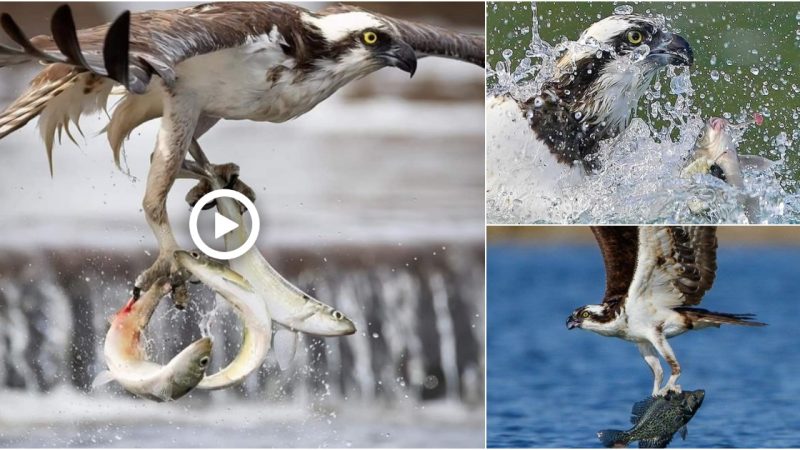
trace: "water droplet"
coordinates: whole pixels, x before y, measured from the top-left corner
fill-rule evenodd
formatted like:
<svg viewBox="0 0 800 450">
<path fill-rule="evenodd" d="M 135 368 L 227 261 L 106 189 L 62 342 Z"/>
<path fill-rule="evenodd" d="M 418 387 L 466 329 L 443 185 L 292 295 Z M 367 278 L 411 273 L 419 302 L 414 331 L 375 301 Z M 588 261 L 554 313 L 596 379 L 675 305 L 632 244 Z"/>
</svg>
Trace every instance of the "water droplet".
<svg viewBox="0 0 800 450">
<path fill-rule="evenodd" d="M 717 60 L 716 55 L 712 55 L 710 59 L 710 63 L 711 65 L 715 65 Z"/>
<path fill-rule="evenodd" d="M 380 337 L 379 333 L 375 332 L 373 333 L 371 334 L 373 335 L 371 335 L 373 339 L 378 339 Z"/>
<path fill-rule="evenodd" d="M 617 6 L 614 10 L 614 14 L 617 15 L 625 15 L 632 14 L 633 12 L 633 7 L 629 5 L 619 5 L 621 6 Z"/>
<path fill-rule="evenodd" d="M 576 120 L 580 120 L 582 117 L 582 113 L 580 112 L 576 112 L 574 115 L 574 116 Z"/>
<path fill-rule="evenodd" d="M 502 55 L 504 59 L 509 59 L 512 57 L 513 53 L 511 49 L 506 49 L 502 51 Z"/>
<path fill-rule="evenodd" d="M 717 70 L 713 70 L 710 72 L 710 76 L 712 80 L 716 82 L 717 81 L 719 80 L 720 76 L 719 72 Z"/>
<path fill-rule="evenodd" d="M 759 70 L 758 68 L 754 66 L 755 67 L 751 67 L 750 71 L 753 75 L 757 75 L 759 74 Z"/>
</svg>

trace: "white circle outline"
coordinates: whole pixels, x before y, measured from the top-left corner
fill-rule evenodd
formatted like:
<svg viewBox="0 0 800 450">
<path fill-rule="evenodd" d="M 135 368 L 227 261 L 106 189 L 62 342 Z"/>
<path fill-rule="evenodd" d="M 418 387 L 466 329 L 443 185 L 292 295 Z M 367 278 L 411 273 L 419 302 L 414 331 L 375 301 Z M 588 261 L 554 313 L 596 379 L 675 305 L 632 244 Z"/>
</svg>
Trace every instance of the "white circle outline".
<svg viewBox="0 0 800 450">
<path fill-rule="evenodd" d="M 189 221 L 189 227 L 190 235 L 194 243 L 202 252 L 211 257 L 222 260 L 228 260 L 236 258 L 247 252 L 256 242 L 260 228 L 260 220 L 255 206 L 252 201 L 240 192 L 228 189 L 217 189 L 206 194 L 200 198 L 191 211 Z M 251 228 L 250 233 L 244 244 L 236 249 L 228 251 L 219 251 L 212 248 L 205 243 L 201 238 L 198 231 L 198 223 L 199 215 L 203 210 L 202 208 L 207 204 L 221 197 L 226 197 L 231 198 L 243 204 L 251 216 Z"/>
</svg>

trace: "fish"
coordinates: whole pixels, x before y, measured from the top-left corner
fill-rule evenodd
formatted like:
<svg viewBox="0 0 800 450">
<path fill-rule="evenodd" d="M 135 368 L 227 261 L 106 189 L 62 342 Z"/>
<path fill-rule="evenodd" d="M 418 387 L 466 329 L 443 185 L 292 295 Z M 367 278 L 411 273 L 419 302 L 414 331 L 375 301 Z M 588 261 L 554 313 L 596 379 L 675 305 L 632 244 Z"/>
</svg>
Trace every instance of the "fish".
<svg viewBox="0 0 800 450">
<path fill-rule="evenodd" d="M 774 165 L 775 161 L 755 155 L 739 155 L 737 151 L 737 143 L 732 131 L 743 131 L 745 127 L 753 123 L 760 124 L 763 119 L 757 113 L 754 119 L 735 125 L 722 118 L 714 117 L 709 119 L 695 144 L 693 152 L 688 164 L 681 170 L 681 175 L 686 178 L 690 177 L 696 174 L 709 174 L 740 190 L 745 190 L 743 169 L 766 171 Z M 751 223 L 757 220 L 759 213 L 758 199 L 743 194 L 741 200 L 745 208 L 745 215 Z M 694 201 L 690 206 L 691 211 L 698 213 L 708 209 L 708 206 Z"/>
<path fill-rule="evenodd" d="M 230 267 L 248 280 L 266 303 L 271 319 L 283 327 L 275 332 L 274 342 L 276 358 L 281 369 L 286 369 L 294 359 L 299 341 L 299 332 L 322 337 L 331 337 L 349 335 L 356 333 L 356 326 L 345 314 L 305 293 L 279 274 L 254 246 L 244 254 L 230 261 Z M 249 235 L 249 231 L 240 208 L 232 198 L 222 197 L 216 199 L 216 206 L 222 215 L 240 225 L 224 236 L 226 249 L 230 251 L 242 246 Z M 187 197 L 199 198 L 204 192 L 225 188 L 218 176 L 208 176 L 206 171 L 195 168 L 193 177 L 201 179 L 201 183 L 193 189 Z"/>
<path fill-rule="evenodd" d="M 238 353 L 229 364 L 218 372 L 207 376 L 196 386 L 200 389 L 211 390 L 221 389 L 240 384 L 246 377 L 262 365 L 271 347 L 272 333 L 271 318 L 264 302 L 249 282 L 243 276 L 224 265 L 195 251 L 177 250 L 174 255 L 179 264 L 220 295 L 231 304 L 244 325 L 242 342 Z"/>
<path fill-rule="evenodd" d="M 212 340 L 206 336 L 189 345 L 163 366 L 149 360 L 143 334 L 159 302 L 171 289 L 169 283 L 157 283 L 137 299 L 131 298 L 121 310 L 112 318 L 111 325 L 106 335 L 103 349 L 105 360 L 108 370 L 103 371 L 94 379 L 93 388 L 115 381 L 128 391 L 138 396 L 161 402 L 177 400 L 187 394 L 201 382 L 211 361 Z"/>
<path fill-rule="evenodd" d="M 605 447 L 612 448 L 626 447 L 630 442 L 639 441 L 639 448 L 665 448 L 671 441 L 675 433 L 679 433 L 685 441 L 687 430 L 686 426 L 702 405 L 705 393 L 703 389 L 678 393 L 670 391 L 664 396 L 657 396 L 635 403 L 632 409 L 631 422 L 634 426 L 629 430 L 603 430 L 597 433 L 598 438 Z"/>
</svg>

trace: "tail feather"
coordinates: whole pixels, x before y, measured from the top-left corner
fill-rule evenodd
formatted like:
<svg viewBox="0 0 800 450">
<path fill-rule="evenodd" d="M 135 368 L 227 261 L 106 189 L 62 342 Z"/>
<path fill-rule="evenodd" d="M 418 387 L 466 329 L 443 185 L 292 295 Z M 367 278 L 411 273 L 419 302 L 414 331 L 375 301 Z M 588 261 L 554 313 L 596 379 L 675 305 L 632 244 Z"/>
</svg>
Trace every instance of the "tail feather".
<svg viewBox="0 0 800 450">
<path fill-rule="evenodd" d="M 673 309 L 689 318 L 695 325 L 700 324 L 708 326 L 714 326 L 718 327 L 722 324 L 726 324 L 746 326 L 765 326 L 768 324 L 754 320 L 756 315 L 748 313 L 740 314 L 713 312 L 702 308 L 681 307 Z"/>
<path fill-rule="evenodd" d="M 603 430 L 597 433 L 597 435 L 603 446 L 608 448 L 624 446 L 628 445 L 630 441 L 630 437 L 627 432 L 620 430 L 607 429 L 609 430 Z"/>
<path fill-rule="evenodd" d="M 74 143 L 75 140 L 69 128 L 70 121 L 80 133 L 79 120 L 82 115 L 98 111 L 105 108 L 106 102 L 114 82 L 109 79 L 100 77 L 65 64 L 49 64 L 32 81 L 27 91 L 22 95 L 0 115 L 0 139 L 25 125 L 32 119 L 38 116 L 40 132 L 46 148 L 51 175 L 53 174 L 52 154 L 56 133 L 60 137 L 63 130 Z"/>
</svg>

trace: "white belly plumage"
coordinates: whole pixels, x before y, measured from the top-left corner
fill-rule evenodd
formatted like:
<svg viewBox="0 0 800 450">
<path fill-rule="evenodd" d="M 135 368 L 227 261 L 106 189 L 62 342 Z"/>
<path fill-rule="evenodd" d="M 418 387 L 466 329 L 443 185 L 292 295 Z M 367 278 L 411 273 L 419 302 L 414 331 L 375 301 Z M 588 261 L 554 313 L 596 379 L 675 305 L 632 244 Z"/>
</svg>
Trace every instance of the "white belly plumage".
<svg viewBox="0 0 800 450">
<path fill-rule="evenodd" d="M 493 223 L 544 222 L 552 221 L 549 209 L 561 204 L 572 188 L 584 179 L 584 169 L 578 165 L 570 166 L 558 162 L 547 146 L 537 138 L 515 100 L 507 97 L 488 97 L 486 104 L 486 151 L 487 157 L 486 170 L 487 196 L 489 221 Z"/>
</svg>

